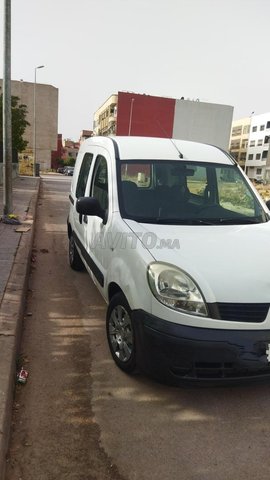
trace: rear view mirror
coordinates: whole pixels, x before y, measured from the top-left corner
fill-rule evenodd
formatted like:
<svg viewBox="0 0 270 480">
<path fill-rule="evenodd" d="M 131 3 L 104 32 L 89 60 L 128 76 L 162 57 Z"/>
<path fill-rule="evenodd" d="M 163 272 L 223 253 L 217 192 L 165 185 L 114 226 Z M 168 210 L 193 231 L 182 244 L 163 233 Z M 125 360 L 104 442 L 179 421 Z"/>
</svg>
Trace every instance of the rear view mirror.
<svg viewBox="0 0 270 480">
<path fill-rule="evenodd" d="M 184 168 L 180 165 L 175 167 L 171 170 L 171 174 L 174 176 L 181 176 L 185 177 L 190 176 L 194 176 L 195 170 L 190 168 Z"/>
<path fill-rule="evenodd" d="M 92 197 L 80 197 L 77 199 L 76 206 L 76 210 L 80 215 L 95 216 L 101 217 L 103 221 L 105 220 L 105 216 L 106 212 L 105 211 L 101 206 L 99 202 L 96 198 Z"/>
</svg>

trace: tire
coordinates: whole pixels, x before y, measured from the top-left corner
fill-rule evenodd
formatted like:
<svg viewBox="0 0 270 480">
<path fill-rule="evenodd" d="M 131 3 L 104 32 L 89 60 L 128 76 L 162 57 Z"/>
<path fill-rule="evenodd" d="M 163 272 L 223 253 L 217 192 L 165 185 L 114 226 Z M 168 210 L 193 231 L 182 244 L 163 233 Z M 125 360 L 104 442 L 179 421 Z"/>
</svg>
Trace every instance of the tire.
<svg viewBox="0 0 270 480">
<path fill-rule="evenodd" d="M 69 259 L 69 263 L 71 268 L 76 271 L 82 271 L 86 268 L 85 267 L 80 257 L 76 247 L 73 235 L 72 236 L 72 232 L 69 239 L 69 247 L 68 251 Z"/>
<path fill-rule="evenodd" d="M 106 322 L 107 339 L 112 356 L 118 367 L 127 373 L 133 373 L 136 369 L 136 355 L 135 332 L 132 317 L 132 313 L 128 303 L 123 293 L 117 293 L 112 299 L 108 306 Z"/>
</svg>

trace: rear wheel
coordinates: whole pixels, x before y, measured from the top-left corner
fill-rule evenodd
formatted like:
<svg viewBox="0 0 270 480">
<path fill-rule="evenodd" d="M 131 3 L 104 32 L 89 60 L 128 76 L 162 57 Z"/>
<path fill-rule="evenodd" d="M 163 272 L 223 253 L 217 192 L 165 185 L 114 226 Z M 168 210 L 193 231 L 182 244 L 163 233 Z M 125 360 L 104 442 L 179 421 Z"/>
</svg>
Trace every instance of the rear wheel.
<svg viewBox="0 0 270 480">
<path fill-rule="evenodd" d="M 134 330 L 131 310 L 125 296 L 121 293 L 117 293 L 112 299 L 108 307 L 106 323 L 107 337 L 112 357 L 119 368 L 128 373 L 134 372 L 136 367 L 136 355 L 135 334 Z"/>
<path fill-rule="evenodd" d="M 85 268 L 83 263 L 80 257 L 76 247 L 73 235 L 72 236 L 72 232 L 69 239 L 69 248 L 68 252 L 69 256 L 69 263 L 72 269 L 76 271 L 81 271 Z"/>
</svg>

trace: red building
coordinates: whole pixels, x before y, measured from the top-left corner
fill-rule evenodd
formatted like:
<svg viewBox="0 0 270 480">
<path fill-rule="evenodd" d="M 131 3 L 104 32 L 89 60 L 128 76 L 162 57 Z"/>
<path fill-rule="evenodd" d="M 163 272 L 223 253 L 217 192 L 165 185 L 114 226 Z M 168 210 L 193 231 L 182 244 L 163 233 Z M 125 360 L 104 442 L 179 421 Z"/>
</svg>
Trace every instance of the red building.
<svg viewBox="0 0 270 480">
<path fill-rule="evenodd" d="M 62 158 L 63 151 L 62 140 L 62 134 L 58 134 L 57 139 L 57 150 L 51 152 L 51 169 L 55 170 L 60 166 L 61 162 L 59 162 Z"/>
<path fill-rule="evenodd" d="M 155 137 L 163 137 L 172 138 L 173 132 L 174 115 L 175 109 L 175 99 L 138 94 L 118 92 L 117 121 L 116 134 L 121 136 L 125 135 Z"/>
</svg>

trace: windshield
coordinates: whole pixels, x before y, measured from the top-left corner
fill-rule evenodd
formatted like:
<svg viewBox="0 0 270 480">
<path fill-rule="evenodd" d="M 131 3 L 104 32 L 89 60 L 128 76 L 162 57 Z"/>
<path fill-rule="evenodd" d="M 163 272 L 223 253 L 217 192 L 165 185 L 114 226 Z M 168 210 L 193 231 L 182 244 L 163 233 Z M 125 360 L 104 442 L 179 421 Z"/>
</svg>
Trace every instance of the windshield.
<svg viewBox="0 0 270 480">
<path fill-rule="evenodd" d="M 206 225 L 262 223 L 270 219 L 263 209 L 255 195 L 236 165 L 225 165 L 200 162 L 170 161 L 158 160 L 160 161 L 134 161 L 120 162 L 119 175 L 119 197 L 120 211 L 123 218 L 128 218 L 144 223 L 183 224 Z"/>
</svg>

